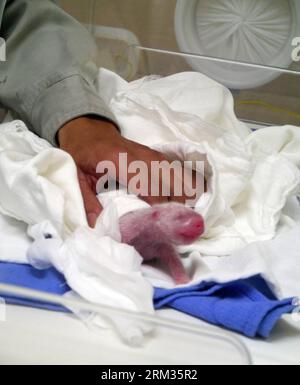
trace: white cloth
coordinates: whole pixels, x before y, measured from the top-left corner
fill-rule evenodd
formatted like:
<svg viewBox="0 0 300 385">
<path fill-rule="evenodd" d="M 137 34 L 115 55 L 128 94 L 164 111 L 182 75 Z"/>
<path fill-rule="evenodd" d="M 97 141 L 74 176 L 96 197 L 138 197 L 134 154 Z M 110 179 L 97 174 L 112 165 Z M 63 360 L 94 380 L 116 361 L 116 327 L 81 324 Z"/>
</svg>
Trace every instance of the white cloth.
<svg viewBox="0 0 300 385">
<path fill-rule="evenodd" d="M 69 235 L 78 227 L 87 225 L 82 199 L 77 179 L 77 171 L 73 160 L 67 153 L 51 147 L 49 143 L 32 134 L 21 121 L 0 125 L 0 183 L 1 187 L 0 210 L 2 214 L 24 222 L 29 225 L 41 223 L 46 220 L 52 223 L 58 233 L 64 237 Z"/>
<path fill-rule="evenodd" d="M 90 229 L 87 224 L 82 198 L 77 178 L 77 171 L 73 160 L 67 153 L 53 148 L 45 141 L 28 131 L 23 122 L 16 121 L 0 125 L 0 214 L 0 241 L 0 260 L 23 263 L 27 261 L 37 268 L 46 268 L 52 265 L 65 276 L 67 282 L 72 289 L 87 301 L 150 314 L 154 313 L 152 300 L 153 288 L 143 277 L 141 271 L 142 259 L 135 249 L 119 242 L 118 219 L 115 209 L 111 206 L 104 211 L 95 230 Z M 143 325 L 132 325 L 135 330 L 145 329 Z"/>
<path fill-rule="evenodd" d="M 17 221 L 10 217 L 0 215 L 0 260 L 13 263 L 28 263 L 26 253 L 32 242 L 32 241 L 27 235 L 27 225 L 23 222 Z"/>
<path fill-rule="evenodd" d="M 178 74 L 164 78 L 145 78 L 129 84 L 115 74 L 101 68 L 99 78 L 100 94 L 116 116 L 123 135 L 127 138 L 149 146 L 162 152 L 174 159 L 187 160 L 206 160 L 207 165 L 206 170 L 210 196 L 202 197 L 195 208 L 204 216 L 206 224 L 206 233 L 200 240 L 191 246 L 181 248 L 182 252 L 198 251 L 205 255 L 228 255 L 251 242 L 269 240 L 275 236 L 282 212 L 288 198 L 298 193 L 300 186 L 300 129 L 293 126 L 265 128 L 253 133 L 235 117 L 233 98 L 229 90 L 205 76 L 195 72 Z"/>
</svg>

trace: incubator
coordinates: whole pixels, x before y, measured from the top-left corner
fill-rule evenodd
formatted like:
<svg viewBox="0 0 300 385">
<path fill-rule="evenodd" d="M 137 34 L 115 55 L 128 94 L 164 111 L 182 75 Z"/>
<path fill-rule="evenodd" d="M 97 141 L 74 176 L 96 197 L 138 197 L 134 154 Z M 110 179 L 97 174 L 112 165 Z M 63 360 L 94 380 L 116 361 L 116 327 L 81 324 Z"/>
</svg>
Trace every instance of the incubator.
<svg viewBox="0 0 300 385">
<path fill-rule="evenodd" d="M 94 36 L 99 48 L 98 66 L 110 69 L 129 81 L 135 80 L 145 76 L 166 76 L 185 71 L 199 71 L 228 87 L 233 93 L 237 117 L 248 123 L 253 130 L 263 126 L 289 124 L 300 126 L 300 68 L 299 41 L 295 38 L 300 37 L 300 5 L 298 0 L 93 0 L 86 1 L 61 0 L 61 6 L 87 27 Z M 115 328 L 91 330 L 90 326 L 79 322 L 75 316 L 67 313 L 58 313 L 9 305 L 5 307 L 5 316 L 0 324 L 0 339 L 5 349 L 0 351 L 0 363 L 74 363 L 107 364 L 244 364 L 268 361 L 280 363 L 279 356 L 266 359 L 272 349 L 261 341 L 248 342 L 243 338 L 168 310 L 159 312 L 156 316 L 135 313 L 108 306 L 97 305 L 74 298 L 62 297 L 18 287 L 0 284 L 0 296 L 19 297 L 29 300 L 49 303 L 73 310 L 79 317 L 82 312 L 101 315 Z M 154 330 L 144 338 L 134 333 L 125 342 L 116 325 L 124 319 L 146 323 Z M 295 329 L 295 334 L 289 329 L 289 340 L 283 344 L 287 354 L 299 354 L 299 330 Z M 261 351 L 266 347 L 269 352 L 264 355 Z M 278 334 L 286 327 L 280 326 Z M 277 352 L 282 348 L 277 344 Z"/>
<path fill-rule="evenodd" d="M 118 73 L 128 81 L 148 75 L 156 75 L 165 76 L 184 71 L 200 71 L 231 89 L 234 95 L 237 115 L 240 119 L 265 125 L 299 124 L 300 120 L 300 74 L 300 3 L 296 0 L 281 0 L 271 1 L 267 0 L 217 1 L 202 0 L 180 1 L 169 0 L 163 1 L 90 1 L 91 12 L 83 21 L 93 33 L 99 46 L 99 64 Z M 66 0 L 64 4 L 69 8 Z"/>
</svg>

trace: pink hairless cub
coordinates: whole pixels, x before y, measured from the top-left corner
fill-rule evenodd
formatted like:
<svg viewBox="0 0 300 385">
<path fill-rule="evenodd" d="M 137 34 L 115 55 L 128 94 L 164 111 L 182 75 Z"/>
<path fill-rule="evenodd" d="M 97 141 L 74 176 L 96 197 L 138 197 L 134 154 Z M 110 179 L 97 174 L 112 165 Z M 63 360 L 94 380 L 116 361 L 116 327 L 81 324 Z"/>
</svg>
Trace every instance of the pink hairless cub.
<svg viewBox="0 0 300 385">
<path fill-rule="evenodd" d="M 151 208 L 138 210 L 124 215 L 120 220 L 120 227 L 122 238 L 122 242 L 131 245 L 138 251 L 145 261 L 149 261 L 155 259 L 160 259 L 164 264 L 177 284 L 184 284 L 189 282 L 189 278 L 185 270 L 179 255 L 176 249 L 177 245 L 187 245 L 191 244 L 199 238 L 204 232 L 204 221 L 201 215 L 197 213 L 192 209 L 182 205 L 173 203 L 158 205 Z"/>
</svg>

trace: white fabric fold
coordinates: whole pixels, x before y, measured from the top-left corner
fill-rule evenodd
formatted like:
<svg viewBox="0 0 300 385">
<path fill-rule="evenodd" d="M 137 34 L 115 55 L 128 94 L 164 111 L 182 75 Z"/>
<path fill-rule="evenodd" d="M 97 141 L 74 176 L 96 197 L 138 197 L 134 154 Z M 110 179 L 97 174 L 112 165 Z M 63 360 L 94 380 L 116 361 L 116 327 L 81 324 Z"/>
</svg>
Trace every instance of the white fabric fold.
<svg viewBox="0 0 300 385">
<path fill-rule="evenodd" d="M 68 154 L 60 150 L 53 148 L 45 141 L 32 134 L 21 121 L 15 121 L 0 126 L 0 183 L 1 187 L 0 206 L 0 213 L 32 225 L 48 220 L 63 237 L 68 236 L 79 226 L 87 225 L 82 199 L 77 179 L 77 172 L 74 162 Z"/>
<path fill-rule="evenodd" d="M 264 128 L 254 133 L 235 117 L 233 98 L 229 90 L 205 76 L 195 72 L 178 74 L 164 78 L 144 78 L 131 83 L 126 82 L 110 71 L 101 68 L 99 76 L 102 97 L 114 113 L 124 136 L 160 151 L 173 159 L 205 161 L 209 190 L 208 194 L 200 199 L 195 208 L 205 217 L 206 233 L 199 241 L 190 246 L 181 248 L 182 252 L 198 251 L 205 255 L 225 256 L 250 243 L 272 239 L 277 232 L 283 209 L 288 199 L 299 192 L 300 184 L 299 158 L 300 140 L 300 129 L 292 126 Z"/>
<path fill-rule="evenodd" d="M 120 242 L 116 209 L 112 205 L 107 206 L 98 222 L 97 228 L 93 230 L 88 227 L 74 161 L 67 153 L 51 147 L 47 142 L 30 133 L 22 122 L 16 121 L 0 125 L 0 225 L 3 230 L 0 239 L 1 260 L 13 262 L 28 263 L 41 270 L 53 266 L 64 275 L 68 284 L 79 296 L 91 302 L 148 314 L 154 314 L 152 299 L 153 289 L 149 282 L 143 278 L 141 271 L 142 259 L 135 249 Z M 132 330 L 139 330 L 138 335 L 149 329 L 133 322 Z"/>
</svg>

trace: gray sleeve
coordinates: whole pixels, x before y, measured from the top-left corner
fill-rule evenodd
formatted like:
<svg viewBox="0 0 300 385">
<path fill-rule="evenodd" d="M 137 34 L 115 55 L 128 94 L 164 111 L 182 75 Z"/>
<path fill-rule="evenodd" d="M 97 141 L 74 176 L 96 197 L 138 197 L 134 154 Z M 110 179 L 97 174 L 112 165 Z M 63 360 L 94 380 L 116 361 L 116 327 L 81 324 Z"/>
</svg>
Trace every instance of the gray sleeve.
<svg viewBox="0 0 300 385">
<path fill-rule="evenodd" d="M 0 103 L 5 107 L 11 110 L 28 125 L 31 130 L 55 145 L 55 137 L 59 128 L 69 121 L 77 117 L 90 114 L 98 115 L 114 122 L 114 116 L 98 95 L 96 83 L 98 71 L 96 63 L 97 48 L 88 31 L 79 23 L 57 6 L 54 2 L 47 0 L 6 0 L 1 25 L 1 36 L 6 40 L 7 48 L 7 61 L 0 63 Z M 0 8 L 4 2 L 0 0 Z"/>
</svg>

